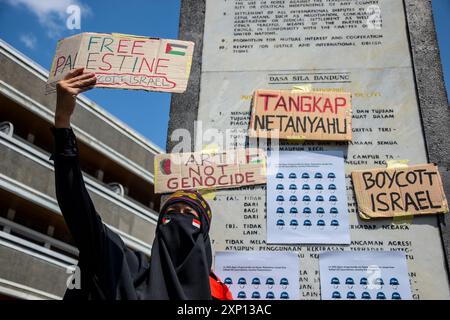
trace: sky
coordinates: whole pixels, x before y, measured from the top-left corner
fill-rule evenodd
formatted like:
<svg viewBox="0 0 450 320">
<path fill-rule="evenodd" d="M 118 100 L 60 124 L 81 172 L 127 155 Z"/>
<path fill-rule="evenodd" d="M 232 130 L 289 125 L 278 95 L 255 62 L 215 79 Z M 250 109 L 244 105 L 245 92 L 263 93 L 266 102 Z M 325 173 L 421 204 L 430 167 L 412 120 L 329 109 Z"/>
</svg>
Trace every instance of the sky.
<svg viewBox="0 0 450 320">
<path fill-rule="evenodd" d="M 4 40 L 30 58 L 48 70 L 50 68 L 56 45 L 57 40 L 81 32 L 115 32 L 165 38 L 178 38 L 180 0 L 96 0 L 0 0 L 0 38 Z M 89 98 L 165 151 L 170 105 L 170 94 L 164 93 L 127 90 L 94 89 L 84 94 Z M 432 0 L 442 60 L 447 86 L 447 91 L 450 92 L 450 0 Z M 72 5 L 77 5 L 80 9 L 80 29 L 69 30 L 66 25 L 67 20 L 70 14 L 65 11 Z"/>
</svg>

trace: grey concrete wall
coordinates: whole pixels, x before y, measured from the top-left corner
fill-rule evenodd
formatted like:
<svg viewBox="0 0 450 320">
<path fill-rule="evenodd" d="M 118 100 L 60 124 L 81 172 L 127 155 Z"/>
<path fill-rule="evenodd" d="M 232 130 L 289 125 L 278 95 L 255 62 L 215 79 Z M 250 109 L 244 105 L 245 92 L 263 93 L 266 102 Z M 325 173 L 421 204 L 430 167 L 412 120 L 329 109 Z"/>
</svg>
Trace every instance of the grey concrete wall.
<svg viewBox="0 0 450 320">
<path fill-rule="evenodd" d="M 0 143 L 0 172 L 13 179 L 56 199 L 55 191 L 54 176 L 53 171 L 9 148 Z M 130 211 L 122 207 L 95 193 L 89 192 L 97 210 L 104 222 L 128 234 L 149 244 L 152 244 L 155 232 L 155 225 L 141 218 Z M 17 168 L 26 168 L 26 170 L 17 170 Z"/>
</svg>

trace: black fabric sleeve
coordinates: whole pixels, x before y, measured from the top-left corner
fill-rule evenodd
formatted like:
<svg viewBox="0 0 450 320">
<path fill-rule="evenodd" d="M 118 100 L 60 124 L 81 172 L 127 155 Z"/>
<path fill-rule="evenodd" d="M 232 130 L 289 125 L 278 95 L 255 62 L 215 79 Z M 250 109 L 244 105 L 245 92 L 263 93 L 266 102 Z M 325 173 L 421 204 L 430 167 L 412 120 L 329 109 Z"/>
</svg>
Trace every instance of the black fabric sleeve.
<svg viewBox="0 0 450 320">
<path fill-rule="evenodd" d="M 114 264 L 113 260 L 120 259 L 120 253 L 123 249 L 124 245 L 119 236 L 117 235 L 104 225 L 99 215 L 96 211 L 92 201 L 86 189 L 79 162 L 78 149 L 76 138 L 72 130 L 68 128 L 51 128 L 55 139 L 54 151 L 50 159 L 54 160 L 56 196 L 57 200 L 66 223 L 76 243 L 85 264 L 87 264 L 93 273 L 103 278 L 105 268 L 110 264 Z M 111 251 L 116 252 L 112 258 Z"/>
</svg>

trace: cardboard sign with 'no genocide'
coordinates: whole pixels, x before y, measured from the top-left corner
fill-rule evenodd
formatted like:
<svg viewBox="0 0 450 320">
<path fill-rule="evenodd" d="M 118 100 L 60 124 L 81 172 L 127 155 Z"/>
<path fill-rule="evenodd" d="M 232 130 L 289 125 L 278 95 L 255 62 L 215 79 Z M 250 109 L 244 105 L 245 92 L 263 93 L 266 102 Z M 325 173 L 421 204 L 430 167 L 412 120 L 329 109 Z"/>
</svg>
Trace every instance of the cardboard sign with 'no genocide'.
<svg viewBox="0 0 450 320">
<path fill-rule="evenodd" d="M 173 192 L 177 190 L 196 189 L 217 189 L 262 184 L 266 183 L 266 155 L 263 150 L 254 148 L 222 151 L 218 152 L 212 151 L 205 151 L 190 153 L 157 154 L 155 158 L 155 193 L 164 193 Z"/>
<path fill-rule="evenodd" d="M 46 94 L 54 91 L 57 83 L 72 69 L 84 67 L 86 72 L 94 72 L 97 77 L 96 87 L 127 89 L 136 89 L 180 93 L 186 90 L 191 67 L 194 43 L 186 41 L 161 39 L 119 34 L 82 33 L 59 41 L 53 61 L 46 87 Z"/>
<path fill-rule="evenodd" d="M 351 94 L 349 93 L 303 92 L 288 90 L 258 90 L 254 92 L 249 130 L 249 137 L 274 138 L 292 140 L 317 140 L 340 141 L 351 141 L 352 137 L 351 120 L 352 115 Z"/>
<path fill-rule="evenodd" d="M 438 169 L 436 165 L 432 164 L 423 164 L 400 168 L 390 168 L 352 171 L 352 179 L 357 201 L 358 209 L 361 217 L 367 219 L 429 214 L 442 213 L 447 213 L 449 210 Z"/>
</svg>

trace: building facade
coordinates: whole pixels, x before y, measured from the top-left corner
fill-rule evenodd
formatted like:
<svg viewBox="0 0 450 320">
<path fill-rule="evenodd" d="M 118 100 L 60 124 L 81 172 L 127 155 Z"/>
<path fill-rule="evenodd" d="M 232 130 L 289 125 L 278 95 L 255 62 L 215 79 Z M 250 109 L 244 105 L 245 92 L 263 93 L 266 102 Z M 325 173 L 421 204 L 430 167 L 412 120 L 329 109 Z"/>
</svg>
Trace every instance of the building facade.
<svg viewBox="0 0 450 320">
<path fill-rule="evenodd" d="M 59 299 L 63 296 L 77 260 L 78 252 L 65 224 L 56 200 L 53 161 L 49 160 L 53 145 L 53 137 L 49 128 L 53 125 L 56 94 L 45 95 L 45 85 L 48 72 L 0 39 L 0 299 Z M 80 151 L 80 161 L 87 188 L 98 212 L 109 227 L 121 235 L 127 246 L 150 255 L 158 215 L 159 197 L 154 194 L 153 157 L 163 151 L 83 96 L 78 96 L 75 114 L 72 118 L 72 127 L 77 137 Z"/>
</svg>

